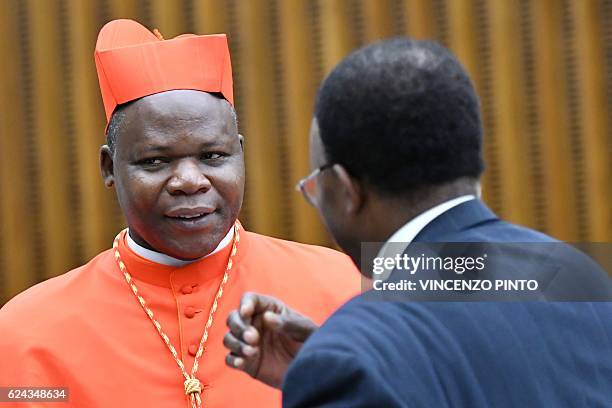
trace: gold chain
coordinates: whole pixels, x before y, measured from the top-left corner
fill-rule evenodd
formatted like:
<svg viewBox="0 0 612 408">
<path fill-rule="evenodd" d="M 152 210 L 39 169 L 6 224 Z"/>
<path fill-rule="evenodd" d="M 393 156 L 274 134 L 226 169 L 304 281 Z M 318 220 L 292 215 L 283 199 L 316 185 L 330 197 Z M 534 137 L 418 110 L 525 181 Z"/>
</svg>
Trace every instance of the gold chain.
<svg viewBox="0 0 612 408">
<path fill-rule="evenodd" d="M 136 286 L 133 280 L 121 258 L 118 248 L 118 243 L 121 235 L 127 231 L 127 229 L 122 231 L 115 237 L 113 245 L 114 255 L 118 265 L 132 291 L 171 353 L 185 378 L 184 385 L 185 394 L 190 396 L 192 408 L 198 408 L 202 406 L 202 401 L 200 395 L 202 389 L 200 381 L 196 378 L 196 374 L 199 367 L 198 360 L 202 355 L 204 350 L 204 346 L 208 338 L 209 330 L 213 324 L 214 316 L 223 293 L 223 289 L 229 278 L 229 271 L 232 269 L 233 263 L 232 259 L 235 255 L 237 251 L 237 244 L 240 239 L 238 221 L 234 226 L 234 236 L 231 253 L 223 276 L 213 302 L 195 358 L 192 370 L 190 375 L 186 372 L 184 364 L 178 355 L 168 336 L 163 331 L 161 325 L 155 318 L 153 313 L 142 296 L 140 295 Z"/>
</svg>

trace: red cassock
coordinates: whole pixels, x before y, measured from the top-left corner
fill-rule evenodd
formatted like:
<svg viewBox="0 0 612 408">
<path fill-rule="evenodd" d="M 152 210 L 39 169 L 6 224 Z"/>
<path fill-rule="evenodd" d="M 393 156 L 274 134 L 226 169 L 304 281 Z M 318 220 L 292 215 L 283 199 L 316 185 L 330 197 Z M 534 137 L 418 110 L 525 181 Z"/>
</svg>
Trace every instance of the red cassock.
<svg viewBox="0 0 612 408">
<path fill-rule="evenodd" d="M 181 372 L 169 351 L 134 295 L 119 269 L 112 250 L 102 253 L 83 266 L 33 287 L 8 302 L 0 311 L 0 386 L 27 386 L 68 387 L 70 398 L 68 406 L 88 408 L 101 407 L 190 407 L 189 400 L 185 394 Z M 204 407 L 272 407 L 281 405 L 280 392 L 254 380 L 244 373 L 227 367 L 225 363 L 226 350 L 221 342 L 228 329 L 225 323 L 229 312 L 237 308 L 241 297 L 248 290 L 281 298 L 288 305 L 320 323 L 340 305 L 359 291 L 360 283 L 358 272 L 348 257 L 330 249 L 285 241 L 247 232 L 240 227 L 240 236 L 231 271 L 216 313 L 197 376 L 203 385 L 202 398 Z M 118 247 L 121 257 L 139 289 L 189 372 L 215 295 L 230 255 L 232 245 L 198 261 L 181 267 L 173 267 L 151 262 L 134 253 L 121 236 Z M 18 407 L 39 406 L 67 406 L 53 403 L 18 403 Z"/>
</svg>

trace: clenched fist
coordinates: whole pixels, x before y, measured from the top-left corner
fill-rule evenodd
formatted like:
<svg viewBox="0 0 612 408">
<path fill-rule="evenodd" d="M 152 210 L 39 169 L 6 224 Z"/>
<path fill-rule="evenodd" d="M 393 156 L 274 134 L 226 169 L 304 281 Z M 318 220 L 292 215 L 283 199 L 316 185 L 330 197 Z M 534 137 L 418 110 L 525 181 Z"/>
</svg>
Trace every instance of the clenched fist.
<svg viewBox="0 0 612 408">
<path fill-rule="evenodd" d="M 268 385 L 280 389 L 286 370 L 308 337 L 318 328 L 311 320 L 289 308 L 280 301 L 272 297 L 253 293 L 245 293 L 242 298 L 239 310 L 235 310 L 228 315 L 227 324 L 230 330 L 224 337 L 224 346 L 230 350 L 226 358 L 226 364 L 230 367 L 244 371 L 256 379 Z"/>
</svg>

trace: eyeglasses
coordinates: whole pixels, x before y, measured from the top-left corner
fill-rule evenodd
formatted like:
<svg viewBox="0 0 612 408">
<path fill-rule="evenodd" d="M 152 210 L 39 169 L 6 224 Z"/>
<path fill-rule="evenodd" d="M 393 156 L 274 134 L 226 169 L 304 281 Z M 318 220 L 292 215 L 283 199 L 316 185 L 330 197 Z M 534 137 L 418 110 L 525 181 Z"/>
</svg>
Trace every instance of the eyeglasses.
<svg viewBox="0 0 612 408">
<path fill-rule="evenodd" d="M 298 182 L 296 186 L 296 190 L 301 192 L 308 203 L 314 207 L 317 207 L 316 192 L 316 177 L 325 170 L 333 167 L 334 163 L 328 163 L 316 169 L 307 176 Z"/>
</svg>

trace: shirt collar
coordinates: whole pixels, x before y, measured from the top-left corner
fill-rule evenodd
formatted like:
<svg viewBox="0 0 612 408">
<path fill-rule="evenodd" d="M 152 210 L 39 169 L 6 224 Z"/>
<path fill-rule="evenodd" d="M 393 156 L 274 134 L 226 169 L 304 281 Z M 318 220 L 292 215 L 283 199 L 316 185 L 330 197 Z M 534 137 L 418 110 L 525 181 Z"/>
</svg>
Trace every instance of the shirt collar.
<svg viewBox="0 0 612 408">
<path fill-rule="evenodd" d="M 127 245 L 127 231 L 122 231 L 119 236 L 118 250 L 129 274 L 136 280 L 157 286 L 179 290 L 185 286 L 196 286 L 206 284 L 213 281 L 218 282 L 219 276 L 223 275 L 228 263 L 228 259 L 232 254 L 234 236 L 228 245 L 204 257 L 182 266 L 173 266 L 161 264 L 144 258 Z M 240 240 L 236 244 L 237 251 L 233 258 L 233 274 L 238 272 L 237 268 L 247 256 L 249 244 L 249 235 L 238 221 L 235 229 L 240 232 Z M 119 269 L 118 265 L 112 272 L 116 273 Z M 117 263 L 114 258 L 113 263 Z"/>
<path fill-rule="evenodd" d="M 395 232 L 386 242 L 405 243 L 409 245 L 419 233 L 424 228 L 433 220 L 445 212 L 456 206 L 465 202 L 477 198 L 473 195 L 466 195 L 457 197 L 437 205 L 427 210 L 409 221 Z"/>
<path fill-rule="evenodd" d="M 128 230 L 126 237 L 127 244 L 129 248 L 141 257 L 152 262 L 168 266 L 181 267 L 208 257 L 218 252 L 230 244 L 234 235 L 234 228 L 232 227 L 226 235 L 212 252 L 200 258 L 192 260 L 181 260 L 162 253 L 151 250 L 140 245 L 133 240 Z"/>
<path fill-rule="evenodd" d="M 476 198 L 474 195 L 463 195 L 444 202 L 433 207 L 416 216 L 401 227 L 387 240 L 377 254 L 377 258 L 386 258 L 393 257 L 404 252 L 409 245 L 419 233 L 431 222 L 436 218 L 452 208 Z M 385 280 L 390 276 L 391 270 L 389 270 L 384 274 L 377 277 L 378 280 Z M 397 243 L 392 246 L 391 243 Z"/>
</svg>

